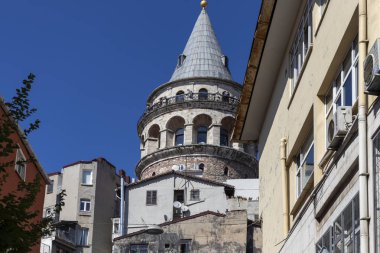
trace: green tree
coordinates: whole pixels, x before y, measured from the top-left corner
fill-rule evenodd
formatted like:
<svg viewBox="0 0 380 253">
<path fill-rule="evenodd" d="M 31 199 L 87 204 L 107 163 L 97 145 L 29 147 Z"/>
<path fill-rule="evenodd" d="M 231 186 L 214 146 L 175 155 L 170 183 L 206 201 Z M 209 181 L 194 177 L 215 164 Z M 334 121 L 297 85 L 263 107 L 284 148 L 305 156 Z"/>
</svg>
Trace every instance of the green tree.
<svg viewBox="0 0 380 253">
<path fill-rule="evenodd" d="M 19 124 L 27 125 L 22 134 L 22 138 L 26 138 L 31 133 L 39 128 L 40 123 L 39 119 L 31 121 L 30 118 L 37 110 L 31 107 L 29 96 L 35 77 L 33 74 L 29 74 L 27 78 L 23 82 L 20 88 L 16 89 L 16 94 L 10 101 L 5 103 L 7 109 L 6 114 L 0 117 L 0 252 L 25 253 L 40 241 L 41 237 L 51 234 L 54 228 L 55 215 L 59 213 L 64 204 L 63 199 L 65 195 L 64 190 L 60 194 L 60 202 L 56 204 L 54 212 L 49 216 L 42 219 L 35 219 L 43 215 L 37 211 L 31 211 L 31 208 L 34 204 L 41 185 L 41 178 L 37 174 L 33 182 L 25 182 L 20 180 L 15 191 L 7 193 L 3 192 L 4 183 L 9 175 L 7 171 L 14 168 L 16 162 L 9 158 L 20 148 L 11 137 L 21 132 L 20 131 Z M 35 161 L 31 159 L 19 161 L 16 163 L 30 163 Z"/>
</svg>

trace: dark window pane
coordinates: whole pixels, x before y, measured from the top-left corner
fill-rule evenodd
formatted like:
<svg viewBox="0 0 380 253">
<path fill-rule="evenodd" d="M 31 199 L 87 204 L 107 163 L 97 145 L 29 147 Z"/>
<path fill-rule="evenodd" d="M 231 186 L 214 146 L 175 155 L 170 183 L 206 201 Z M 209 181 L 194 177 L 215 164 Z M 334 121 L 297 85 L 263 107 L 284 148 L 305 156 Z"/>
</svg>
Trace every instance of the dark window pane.
<svg viewBox="0 0 380 253">
<path fill-rule="evenodd" d="M 182 91 L 178 91 L 176 94 L 176 102 L 183 102 L 184 100 L 184 92 Z"/>
<path fill-rule="evenodd" d="M 352 73 L 351 71 L 345 82 L 343 87 L 344 97 L 344 105 L 347 106 L 351 106 L 352 104 Z"/>
<path fill-rule="evenodd" d="M 220 128 L 220 145 L 223 146 L 227 146 L 229 145 L 229 141 L 228 132 L 227 130 L 222 128 L 221 130 Z"/>
<path fill-rule="evenodd" d="M 207 100 L 208 98 L 208 93 L 207 89 L 200 89 L 199 92 L 199 99 L 202 100 Z"/>
<path fill-rule="evenodd" d="M 207 127 L 202 126 L 197 129 L 197 141 L 198 145 L 200 143 L 207 143 Z"/>
<path fill-rule="evenodd" d="M 184 141 L 184 129 L 182 128 L 179 129 L 178 128 L 175 134 L 175 144 L 176 146 L 183 145 Z"/>
</svg>

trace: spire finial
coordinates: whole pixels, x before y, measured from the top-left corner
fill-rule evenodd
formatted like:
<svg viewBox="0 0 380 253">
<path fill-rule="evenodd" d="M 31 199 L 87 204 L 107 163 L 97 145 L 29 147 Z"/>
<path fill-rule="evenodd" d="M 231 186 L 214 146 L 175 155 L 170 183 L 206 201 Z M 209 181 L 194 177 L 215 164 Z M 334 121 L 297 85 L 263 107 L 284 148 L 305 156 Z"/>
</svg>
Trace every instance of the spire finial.
<svg viewBox="0 0 380 253">
<path fill-rule="evenodd" d="M 202 0 L 200 6 L 201 4 L 201 6 L 204 10 L 206 8 L 208 4 L 206 0 Z"/>
</svg>

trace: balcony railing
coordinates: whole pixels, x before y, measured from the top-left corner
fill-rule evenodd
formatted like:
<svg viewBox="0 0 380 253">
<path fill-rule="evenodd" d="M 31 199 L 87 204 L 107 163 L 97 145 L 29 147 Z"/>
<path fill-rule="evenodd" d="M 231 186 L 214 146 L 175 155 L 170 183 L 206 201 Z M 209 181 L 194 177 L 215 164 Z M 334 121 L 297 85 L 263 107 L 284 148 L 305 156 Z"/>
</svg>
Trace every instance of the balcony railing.
<svg viewBox="0 0 380 253">
<path fill-rule="evenodd" d="M 70 227 L 66 227 L 64 228 L 57 228 L 55 232 L 56 232 L 55 236 L 60 239 L 70 243 L 74 245 L 76 244 L 75 240 L 76 232 L 75 228 Z"/>
<path fill-rule="evenodd" d="M 213 109 L 211 108 L 219 109 L 223 109 L 233 111 L 235 112 L 239 103 L 239 99 L 228 95 L 224 95 L 219 93 L 192 93 L 190 92 L 186 94 L 177 95 L 169 98 L 163 97 L 157 102 L 151 105 L 148 105 L 142 116 L 138 119 L 138 129 L 141 130 L 141 126 L 149 119 L 148 115 L 155 115 L 152 113 L 157 112 L 160 114 L 160 112 L 166 112 L 165 109 L 170 109 L 174 104 L 176 109 L 183 107 L 192 107 L 193 104 L 197 108 Z"/>
</svg>

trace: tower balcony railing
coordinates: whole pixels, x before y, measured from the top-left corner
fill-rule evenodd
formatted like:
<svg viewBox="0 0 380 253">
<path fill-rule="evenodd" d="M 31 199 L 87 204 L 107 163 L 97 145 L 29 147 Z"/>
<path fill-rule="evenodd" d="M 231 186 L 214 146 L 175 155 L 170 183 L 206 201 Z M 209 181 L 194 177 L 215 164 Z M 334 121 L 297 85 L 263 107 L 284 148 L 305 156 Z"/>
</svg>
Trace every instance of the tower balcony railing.
<svg viewBox="0 0 380 253">
<path fill-rule="evenodd" d="M 146 123 L 150 121 L 153 117 L 175 110 L 187 108 L 197 108 L 212 109 L 225 110 L 229 111 L 236 112 L 239 103 L 239 99 L 231 96 L 218 93 L 194 93 L 190 92 L 186 94 L 177 95 L 169 98 L 163 97 L 157 102 L 151 105 L 147 105 L 146 109 L 143 114 L 139 119 L 137 125 L 140 133 Z"/>
</svg>

